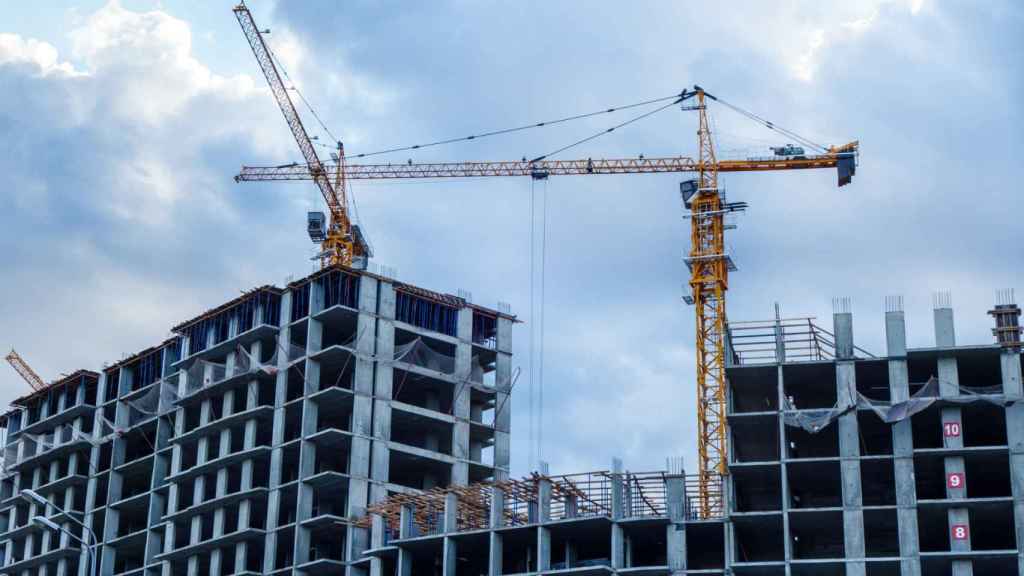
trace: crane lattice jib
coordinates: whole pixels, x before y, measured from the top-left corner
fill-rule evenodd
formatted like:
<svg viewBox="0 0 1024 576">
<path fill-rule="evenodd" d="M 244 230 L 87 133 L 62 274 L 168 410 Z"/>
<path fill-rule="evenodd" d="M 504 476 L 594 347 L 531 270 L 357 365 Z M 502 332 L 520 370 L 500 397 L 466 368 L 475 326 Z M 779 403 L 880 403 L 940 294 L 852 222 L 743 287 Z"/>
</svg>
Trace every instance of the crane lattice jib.
<svg viewBox="0 0 1024 576">
<path fill-rule="evenodd" d="M 699 172 L 700 162 L 687 156 L 655 158 L 591 159 L 540 161 L 497 161 L 396 164 L 349 164 L 343 167 L 346 178 L 356 180 L 369 180 L 514 176 L 545 176 L 568 175 Z M 804 158 L 760 158 L 741 160 L 721 160 L 717 162 L 717 172 L 747 172 L 810 169 L 835 168 L 840 158 L 856 152 L 843 152 L 838 154 L 811 155 Z M 235 181 L 312 180 L 315 173 L 307 166 L 298 164 L 268 167 L 244 166 Z M 329 173 L 337 170 L 337 164 L 325 164 L 324 169 Z"/>
<path fill-rule="evenodd" d="M 33 390 L 38 391 L 46 388 L 46 384 L 43 380 L 24 360 L 14 349 L 4 358 L 14 369 L 30 386 Z"/>
<path fill-rule="evenodd" d="M 243 3 L 234 8 L 234 12 L 267 81 L 305 160 L 310 176 L 316 183 L 320 189 L 332 215 L 337 216 L 343 214 L 344 206 L 340 201 L 320 160 L 282 80 L 273 59 L 249 10 Z"/>
</svg>

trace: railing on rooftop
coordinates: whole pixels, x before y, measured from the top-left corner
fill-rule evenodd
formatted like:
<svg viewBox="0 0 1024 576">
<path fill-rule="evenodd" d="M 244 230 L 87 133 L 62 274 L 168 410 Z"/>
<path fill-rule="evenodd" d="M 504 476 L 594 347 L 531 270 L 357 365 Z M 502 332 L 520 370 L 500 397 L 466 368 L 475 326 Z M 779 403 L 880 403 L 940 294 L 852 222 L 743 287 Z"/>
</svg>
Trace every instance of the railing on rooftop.
<svg viewBox="0 0 1024 576">
<path fill-rule="evenodd" d="M 743 365 L 769 363 L 813 361 L 828 361 L 836 358 L 836 346 L 834 334 L 815 323 L 815 317 L 798 317 L 794 318 L 752 321 L 729 322 L 726 330 L 728 346 L 733 364 Z M 868 352 L 855 346 L 855 351 L 866 357 L 875 357 Z"/>
</svg>

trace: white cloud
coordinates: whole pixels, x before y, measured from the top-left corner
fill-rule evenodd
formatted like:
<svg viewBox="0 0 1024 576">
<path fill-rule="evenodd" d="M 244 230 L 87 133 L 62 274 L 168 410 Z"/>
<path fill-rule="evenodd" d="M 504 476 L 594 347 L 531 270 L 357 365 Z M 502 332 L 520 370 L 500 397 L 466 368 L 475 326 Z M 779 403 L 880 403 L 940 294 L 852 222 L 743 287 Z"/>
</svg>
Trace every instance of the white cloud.
<svg viewBox="0 0 1024 576">
<path fill-rule="evenodd" d="M 39 74 L 46 76 L 52 74 L 73 75 L 78 74 L 70 63 L 58 61 L 58 50 L 48 43 L 32 39 L 25 39 L 18 35 L 7 33 L 0 33 L 0 65 L 26 63 L 37 67 Z"/>
</svg>

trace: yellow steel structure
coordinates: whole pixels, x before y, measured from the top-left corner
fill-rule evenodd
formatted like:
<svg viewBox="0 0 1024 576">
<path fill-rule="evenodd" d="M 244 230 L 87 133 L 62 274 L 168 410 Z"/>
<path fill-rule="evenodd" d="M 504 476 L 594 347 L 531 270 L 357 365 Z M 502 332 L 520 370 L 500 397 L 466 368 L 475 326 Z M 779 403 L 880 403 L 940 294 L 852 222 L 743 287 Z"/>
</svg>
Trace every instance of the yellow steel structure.
<svg viewBox="0 0 1024 576">
<path fill-rule="evenodd" d="M 43 380 L 24 360 L 13 348 L 5 359 L 14 369 L 30 386 L 33 390 L 38 391 L 42 390 L 46 388 L 46 384 Z"/>
<path fill-rule="evenodd" d="M 696 103 L 683 109 L 698 111 L 698 159 L 688 157 L 470 162 L 379 164 L 345 164 L 342 153 L 337 164 L 295 164 L 273 167 L 243 167 L 235 181 L 316 180 L 328 170 L 338 174 L 337 181 L 362 180 L 512 176 L 530 176 L 536 179 L 557 175 L 628 174 L 637 173 L 697 173 L 695 193 L 686 202 L 691 211 L 691 245 L 689 257 L 691 297 L 696 311 L 696 384 L 697 390 L 700 515 L 706 518 L 723 513 L 719 477 L 727 472 L 725 341 L 726 325 L 726 293 L 731 262 L 724 249 L 725 215 L 736 207 L 723 203 L 717 178 L 720 172 L 746 172 L 838 168 L 840 186 L 850 182 L 860 147 L 857 141 L 825 149 L 823 154 L 719 160 L 716 155 L 707 112 L 707 100 L 717 100 L 698 86 L 682 93 L 678 102 L 692 100 Z"/>
<path fill-rule="evenodd" d="M 343 144 L 338 142 L 339 163 L 334 171 L 335 179 L 332 184 L 330 173 L 321 161 L 282 80 L 272 55 L 263 38 L 263 32 L 259 29 L 246 5 L 242 3 L 234 8 L 234 12 L 281 111 L 303 156 L 308 173 L 318 186 L 328 208 L 330 220 L 321 238 L 318 231 L 316 238 L 321 242 L 322 251 L 318 256 L 323 266 L 340 264 L 351 267 L 356 259 L 364 260 L 371 255 L 368 246 L 363 239 L 358 227 L 353 224 L 349 218 L 346 194 Z"/>
</svg>

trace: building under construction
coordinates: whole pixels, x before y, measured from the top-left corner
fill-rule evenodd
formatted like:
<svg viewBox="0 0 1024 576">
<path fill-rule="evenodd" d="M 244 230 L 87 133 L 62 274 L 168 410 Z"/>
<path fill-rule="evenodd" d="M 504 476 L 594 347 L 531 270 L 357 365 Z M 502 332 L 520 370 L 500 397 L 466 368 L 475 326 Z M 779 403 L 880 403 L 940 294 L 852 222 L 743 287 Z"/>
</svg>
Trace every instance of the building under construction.
<svg viewBox="0 0 1024 576">
<path fill-rule="evenodd" d="M 893 299 L 885 316 L 887 350 L 876 356 L 856 346 L 849 305 L 839 300 L 831 332 L 806 319 L 731 324 L 727 337 L 729 474 L 703 482 L 674 459 L 661 471 L 628 471 L 617 459 L 609 470 L 557 475 L 541 470 L 522 480 L 509 477 L 512 316 L 506 306 L 497 311 L 370 273 L 335 266 L 282 287 L 263 286 L 173 328 L 173 338 L 96 372 L 80 371 L 15 401 L 3 418 L 6 437 L 0 500 L 0 543 L 4 575 L 88 576 L 92 557 L 70 534 L 97 541 L 97 574 L 109 575 L 238 574 L 467 575 L 555 574 L 912 575 L 1020 575 L 1024 567 L 1024 405 L 1022 398 L 1019 308 L 1008 302 L 994 307 L 996 344 L 957 345 L 949 301 L 936 301 L 934 347 L 908 350 L 901 304 Z"/>
<path fill-rule="evenodd" d="M 511 342 L 513 315 L 362 271 L 332 267 L 282 287 L 263 286 L 172 328 L 173 338 L 98 371 L 79 371 L 15 401 L 1 419 L 6 435 L 0 496 L 1 573 L 15 575 L 88 576 L 92 559 L 71 534 L 90 544 L 96 534 L 98 573 L 126 575 L 330 574 L 368 571 L 369 532 L 349 519 L 363 517 L 368 503 L 439 487 L 507 480 L 509 465 Z"/>
</svg>

